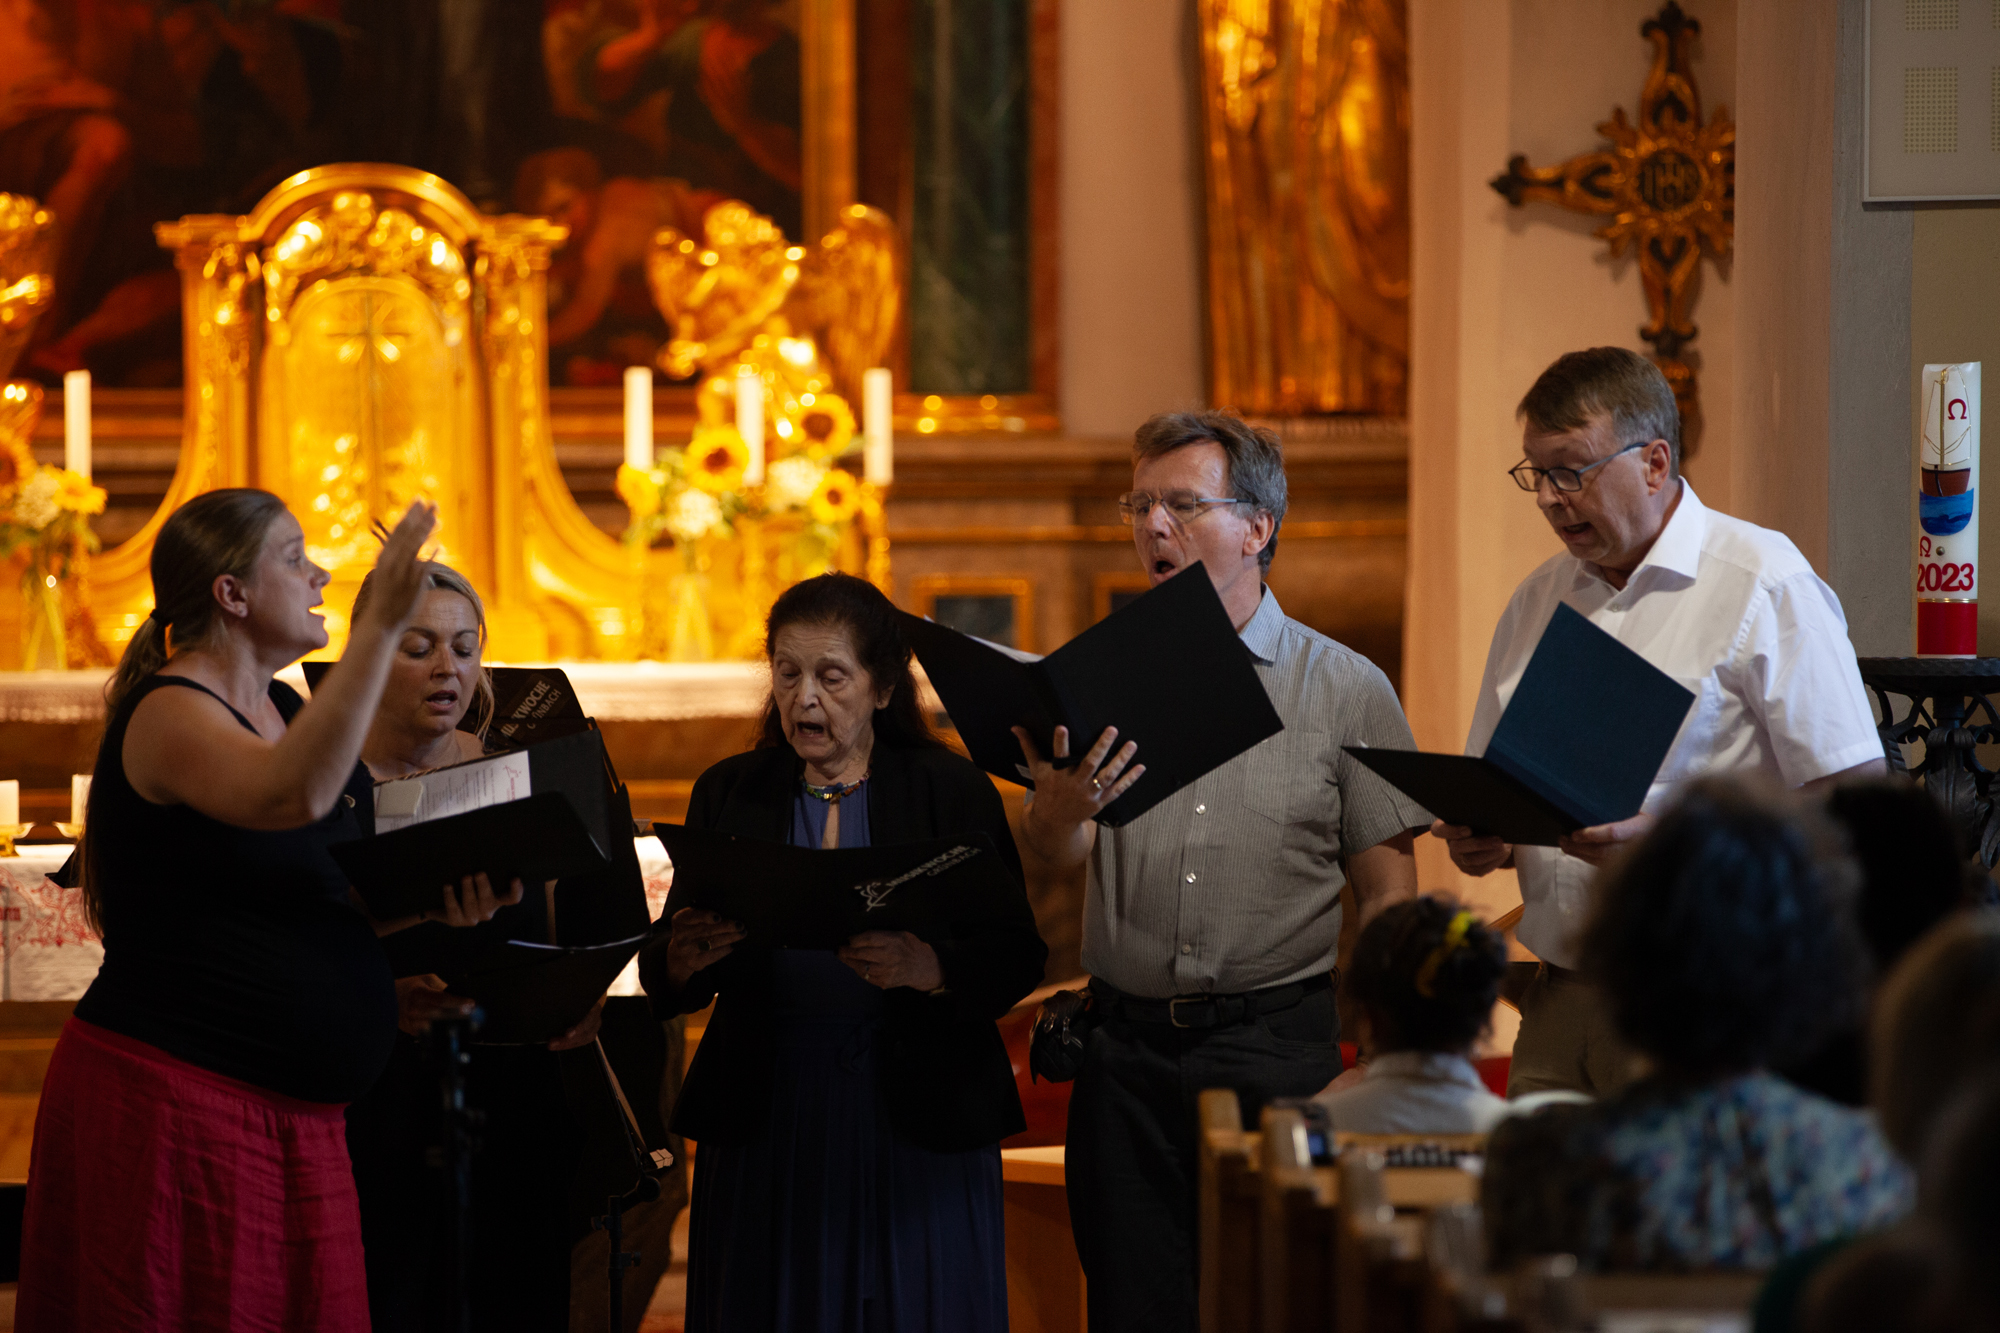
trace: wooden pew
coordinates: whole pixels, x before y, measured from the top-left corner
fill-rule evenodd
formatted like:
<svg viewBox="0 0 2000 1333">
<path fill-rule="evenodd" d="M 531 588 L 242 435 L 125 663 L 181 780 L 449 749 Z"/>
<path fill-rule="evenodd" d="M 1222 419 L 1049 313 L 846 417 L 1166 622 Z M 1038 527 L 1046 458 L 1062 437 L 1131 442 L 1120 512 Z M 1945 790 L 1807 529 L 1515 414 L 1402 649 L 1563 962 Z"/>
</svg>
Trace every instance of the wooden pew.
<svg viewBox="0 0 2000 1333">
<path fill-rule="evenodd" d="M 1478 1153 L 1484 1150 L 1484 1136 L 1337 1135 L 1342 1199 L 1346 1201 L 1335 1226 L 1333 1267 L 1336 1286 L 1336 1326 L 1344 1333 L 1414 1333 L 1422 1324 L 1430 1286 L 1425 1257 L 1425 1233 L 1428 1213 L 1470 1206 L 1477 1200 L 1478 1178 L 1456 1165 L 1414 1167 L 1385 1165 L 1398 1152 Z"/>
<path fill-rule="evenodd" d="M 1639 1316 L 1639 1327 L 1653 1327 L 1656 1316 L 1702 1316 L 1704 1326 L 1736 1319 L 1749 1328 L 1749 1312 L 1767 1276 L 1760 1272 L 1716 1271 L 1691 1274 L 1578 1274 L 1574 1258 L 1564 1255 L 1544 1257 L 1508 1274 L 1486 1273 L 1484 1236 L 1478 1205 L 1468 1204 L 1430 1214 L 1422 1241 L 1423 1292 L 1419 1322 L 1404 1326 L 1414 1333 L 1523 1333 L 1534 1327 L 1598 1327 L 1617 1315 Z"/>
<path fill-rule="evenodd" d="M 1736 1317 L 1749 1327 L 1749 1313 L 1766 1275 L 1758 1272 L 1717 1272 L 1690 1274 L 1580 1274 L 1567 1279 L 1551 1279 L 1545 1272 L 1552 1262 L 1544 1260 L 1536 1272 L 1494 1276 L 1481 1281 L 1490 1294 L 1487 1302 L 1467 1302 L 1451 1277 L 1434 1266 L 1430 1272 L 1433 1296 L 1427 1302 L 1418 1333 L 1521 1333 L 1542 1323 L 1536 1316 L 1552 1303 L 1562 1306 L 1567 1322 L 1594 1327 L 1610 1315 L 1699 1315 L 1714 1319 Z"/>
<path fill-rule="evenodd" d="M 1199 1127 L 1198 1305 L 1201 1333 L 1254 1333 L 1258 1328 L 1259 1134 L 1244 1131 L 1239 1101 L 1233 1089 L 1208 1089 L 1198 1097 Z"/>
<path fill-rule="evenodd" d="M 1335 1136 L 1340 1167 L 1313 1166 L 1304 1119 L 1296 1109 L 1269 1108 L 1264 1114 L 1260 1307 L 1264 1333 L 1322 1333 L 1332 1327 L 1344 1333 L 1416 1328 L 1425 1290 L 1421 1242 L 1423 1212 L 1468 1203 L 1477 1197 L 1477 1178 L 1456 1166 L 1384 1167 L 1382 1154 L 1419 1148 L 1476 1152 L 1483 1148 L 1482 1136 Z"/>
<path fill-rule="evenodd" d="M 1327 1329 L 1334 1309 L 1333 1237 L 1337 1216 L 1338 1186 L 1333 1171 L 1313 1166 L 1304 1118 L 1296 1108 L 1266 1108 L 1262 1115 L 1259 1281 L 1261 1329 L 1268 1333 Z"/>
</svg>

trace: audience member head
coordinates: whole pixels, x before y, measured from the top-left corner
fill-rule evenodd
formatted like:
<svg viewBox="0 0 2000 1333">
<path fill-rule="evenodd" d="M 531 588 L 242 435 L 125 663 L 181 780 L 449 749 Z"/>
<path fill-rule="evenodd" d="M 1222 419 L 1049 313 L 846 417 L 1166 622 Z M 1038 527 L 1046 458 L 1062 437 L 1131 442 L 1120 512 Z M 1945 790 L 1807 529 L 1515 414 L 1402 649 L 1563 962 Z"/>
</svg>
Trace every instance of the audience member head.
<svg viewBox="0 0 2000 1333">
<path fill-rule="evenodd" d="M 1679 490 L 1680 421 L 1673 393 L 1659 368 L 1638 353 L 1612 346 L 1565 354 L 1543 372 L 1519 405 L 1526 465 L 1544 472 L 1535 488 L 1538 506 L 1571 556 L 1611 571 L 1630 572 L 1656 541 Z M 1516 471 L 1516 480 L 1537 480 L 1532 474 Z"/>
<path fill-rule="evenodd" d="M 1693 784 L 1657 824 L 1600 882 L 1598 906 L 1584 932 L 1584 969 L 1605 989 L 1619 1033 L 1667 1078 L 1709 1082 L 1802 1054 L 1856 1012 L 1866 974 L 1865 952 L 1851 919 L 1856 872 L 1825 816 L 1789 797 L 1739 779 L 1707 779 Z"/>
<path fill-rule="evenodd" d="M 1121 514 L 1132 526 L 1135 549 L 1153 587 L 1200 561 L 1228 608 L 1247 616 L 1261 597 L 1262 579 L 1276 554 L 1278 533 L 1287 509 L 1287 485 L 1280 443 L 1274 432 L 1254 427 L 1227 411 L 1165 413 L 1148 419 L 1135 433 L 1133 491 L 1121 500 Z"/>
<path fill-rule="evenodd" d="M 1885 1139 L 1911 1164 L 1924 1161 L 1939 1112 L 1970 1079 L 1988 1070 L 2000 1070 L 2000 916 L 1980 911 L 1950 918 L 1907 951 L 1878 989 L 1870 1033 L 1871 1093 Z"/>
<path fill-rule="evenodd" d="M 1878 976 L 1885 976 L 1907 949 L 1966 900 L 1964 856 L 1956 830 L 1935 798 L 1907 778 L 1883 778 L 1842 784 L 1827 797 L 1827 812 L 1842 829 L 1863 876 L 1856 919 Z"/>
<path fill-rule="evenodd" d="M 1428 894 L 1384 909 L 1359 935 L 1345 979 L 1348 992 L 1364 1013 L 1371 1055 L 1400 1050 L 1465 1053 L 1486 1030 L 1507 964 L 1503 937 L 1456 903 Z"/>
<path fill-rule="evenodd" d="M 238 601 L 243 587 L 297 573 L 301 581 L 300 596 L 273 600 L 271 611 L 288 621 L 284 628 L 296 637 L 309 638 L 317 625 L 317 642 L 301 646 L 299 656 L 327 642 L 322 622 L 306 608 L 289 604 L 309 599 L 313 605 L 328 576 L 304 558 L 302 530 L 276 495 L 252 488 L 226 488 L 196 496 L 169 516 L 156 538 L 150 562 L 155 608 L 135 632 L 107 689 L 107 706 L 113 712 L 134 686 L 166 664 L 172 654 L 212 644 L 227 622 L 244 617 L 225 610 L 222 597 Z M 293 571 L 286 563 L 295 559 L 303 568 Z"/>
<path fill-rule="evenodd" d="M 919 746 L 940 744 L 923 714 L 911 667 L 911 652 L 903 636 L 895 607 L 873 583 L 836 571 L 804 580 L 780 594 L 766 621 L 766 654 L 772 670 L 772 695 L 762 718 L 762 745 L 789 744 L 809 761 L 820 762 L 857 745 L 863 728 L 873 730 L 868 743 Z M 809 676 L 815 687 L 803 688 Z"/>
<path fill-rule="evenodd" d="M 1960 1327 L 1953 1319 L 1947 1292 L 1951 1277 L 1946 1246 L 1936 1228 L 1921 1220 L 1912 1220 L 1856 1243 L 1833 1257 L 1808 1281 L 1800 1297 L 1796 1327 L 1802 1333 L 1947 1333 Z"/>
<path fill-rule="evenodd" d="M 378 725 L 385 718 L 398 729 L 416 735 L 441 735 L 456 729 L 475 706 L 476 734 L 483 739 L 492 719 L 494 700 L 491 674 L 482 661 L 487 632 L 482 599 L 468 579 L 442 562 L 423 562 L 423 591 L 412 617 L 403 630 L 378 709 Z M 358 620 L 375 595 L 372 569 L 360 585 L 352 609 L 352 618 Z"/>
<path fill-rule="evenodd" d="M 1993 1329 L 2000 1326 L 2000 1231 L 2000 1209 L 1994 1206 L 2000 1194 L 2000 1071 L 1989 1058 L 1975 1077 L 1967 1081 L 1938 1116 L 1920 1173 L 1919 1211 L 1942 1241 L 1949 1279 L 1948 1289 L 1959 1329 Z"/>
</svg>

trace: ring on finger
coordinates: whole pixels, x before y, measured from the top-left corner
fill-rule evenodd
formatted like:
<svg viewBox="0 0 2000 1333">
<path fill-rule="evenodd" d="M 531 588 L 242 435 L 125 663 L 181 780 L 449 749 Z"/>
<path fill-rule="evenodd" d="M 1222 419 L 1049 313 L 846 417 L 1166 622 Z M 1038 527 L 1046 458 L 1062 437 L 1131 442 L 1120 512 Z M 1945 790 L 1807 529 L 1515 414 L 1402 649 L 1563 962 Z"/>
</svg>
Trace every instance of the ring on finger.
<svg viewBox="0 0 2000 1333">
<path fill-rule="evenodd" d="M 1094 791 L 1101 792 L 1104 790 L 1102 779 L 1094 776 L 1092 779 L 1092 786 Z"/>
</svg>

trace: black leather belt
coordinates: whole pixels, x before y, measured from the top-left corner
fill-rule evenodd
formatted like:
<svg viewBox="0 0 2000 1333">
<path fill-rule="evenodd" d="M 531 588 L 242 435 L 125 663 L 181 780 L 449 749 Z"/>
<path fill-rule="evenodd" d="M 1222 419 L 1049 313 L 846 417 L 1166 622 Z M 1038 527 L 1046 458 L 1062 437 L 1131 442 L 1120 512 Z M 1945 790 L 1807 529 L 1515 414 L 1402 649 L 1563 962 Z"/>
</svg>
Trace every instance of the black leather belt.
<svg viewBox="0 0 2000 1333">
<path fill-rule="evenodd" d="M 1206 1030 L 1248 1024 L 1261 1015 L 1290 1008 L 1311 994 L 1331 989 L 1335 974 L 1323 974 L 1298 982 L 1237 994 L 1203 994 L 1156 1000 L 1130 996 L 1094 977 L 1090 984 L 1091 995 L 1105 1003 L 1112 1014 L 1127 1021 L 1163 1024 L 1185 1029 Z"/>
</svg>

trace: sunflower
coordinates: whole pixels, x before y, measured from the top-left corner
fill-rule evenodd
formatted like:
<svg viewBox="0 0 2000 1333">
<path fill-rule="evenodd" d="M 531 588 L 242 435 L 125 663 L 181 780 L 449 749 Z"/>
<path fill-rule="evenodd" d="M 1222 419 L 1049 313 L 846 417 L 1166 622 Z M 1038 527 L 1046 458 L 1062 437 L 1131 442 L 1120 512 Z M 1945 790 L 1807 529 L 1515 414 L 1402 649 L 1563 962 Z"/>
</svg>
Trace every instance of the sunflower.
<svg viewBox="0 0 2000 1333">
<path fill-rule="evenodd" d="M 687 477 L 691 484 L 711 494 L 720 494 L 741 488 L 749 459 L 749 448 L 733 425 L 706 425 L 697 428 L 686 452 Z"/>
<path fill-rule="evenodd" d="M 56 503 L 60 508 L 82 515 L 102 514 L 106 508 L 107 494 L 105 490 L 92 484 L 88 478 L 67 469 L 59 472 L 59 489 L 56 496 Z"/>
<path fill-rule="evenodd" d="M 10 496 L 34 474 L 37 465 L 31 454 L 25 446 L 25 441 L 0 434 L 0 496 Z"/>
<path fill-rule="evenodd" d="M 836 527 L 850 520 L 857 511 L 860 501 L 859 483 L 848 473 L 840 469 L 829 469 L 809 503 L 810 514 L 815 521 L 830 527 Z"/>
<path fill-rule="evenodd" d="M 626 504 L 635 520 L 643 520 L 658 512 L 661 501 L 659 486 L 648 472 L 634 468 L 628 464 L 621 464 L 618 469 L 615 482 L 617 493 Z"/>
<path fill-rule="evenodd" d="M 795 417 L 804 452 L 814 459 L 824 461 L 840 456 L 848 447 L 854 436 L 856 424 L 852 410 L 844 399 L 833 393 L 811 394 L 812 402 L 802 402 Z"/>
</svg>

